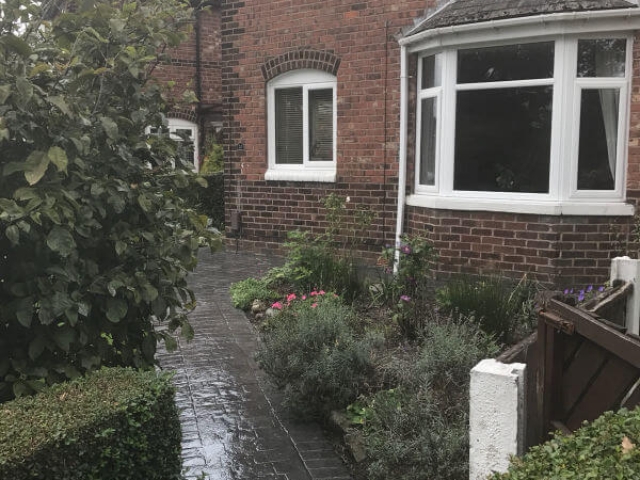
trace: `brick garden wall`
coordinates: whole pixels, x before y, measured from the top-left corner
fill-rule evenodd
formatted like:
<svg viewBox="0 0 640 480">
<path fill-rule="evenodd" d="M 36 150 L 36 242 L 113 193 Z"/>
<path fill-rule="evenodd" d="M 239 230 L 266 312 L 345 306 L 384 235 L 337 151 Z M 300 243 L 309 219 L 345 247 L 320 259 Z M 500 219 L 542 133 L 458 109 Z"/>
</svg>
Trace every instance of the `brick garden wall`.
<svg viewBox="0 0 640 480">
<path fill-rule="evenodd" d="M 348 0 L 300 1 L 276 0 L 268 2 L 230 0 L 222 8 L 223 54 L 222 78 L 225 116 L 225 137 L 227 226 L 231 210 L 241 210 L 243 217 L 243 231 L 239 240 L 241 248 L 273 253 L 279 250 L 287 231 L 298 228 L 319 231 L 326 225 L 321 199 L 331 192 L 351 199 L 350 207 L 367 206 L 374 214 L 374 222 L 364 238 L 363 250 L 375 255 L 385 243 L 393 243 L 395 233 L 399 127 L 399 48 L 394 35 L 422 14 L 428 2 L 423 0 L 398 2 L 379 0 L 357 2 Z M 440 256 L 438 274 L 503 272 L 516 278 L 524 274 L 546 283 L 578 285 L 607 280 L 610 258 L 622 252 L 628 237 L 630 218 L 594 217 L 571 217 L 452 211 L 406 207 L 405 233 L 423 235 L 433 240 Z M 338 59 L 337 80 L 338 115 L 337 182 L 333 184 L 302 182 L 264 181 L 267 166 L 266 83 L 277 64 L 302 49 L 325 52 Z M 640 48 L 634 54 L 634 77 L 627 184 L 630 202 L 640 197 L 640 57 Z M 410 118 L 409 132 L 413 132 L 414 118 Z M 298 67 L 308 65 L 300 61 Z"/>
</svg>

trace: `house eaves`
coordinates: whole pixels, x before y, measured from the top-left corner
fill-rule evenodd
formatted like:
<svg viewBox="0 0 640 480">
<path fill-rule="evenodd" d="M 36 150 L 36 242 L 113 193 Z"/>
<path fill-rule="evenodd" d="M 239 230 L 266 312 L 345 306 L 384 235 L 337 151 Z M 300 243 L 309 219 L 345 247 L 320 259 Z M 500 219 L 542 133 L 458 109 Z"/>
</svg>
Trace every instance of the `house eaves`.
<svg viewBox="0 0 640 480">
<path fill-rule="evenodd" d="M 413 27 L 404 33 L 404 38 L 426 31 L 446 27 L 505 19 L 572 12 L 584 12 L 601 11 L 617 9 L 638 9 L 638 0 L 483 0 L 449 0 L 429 13 Z"/>
</svg>

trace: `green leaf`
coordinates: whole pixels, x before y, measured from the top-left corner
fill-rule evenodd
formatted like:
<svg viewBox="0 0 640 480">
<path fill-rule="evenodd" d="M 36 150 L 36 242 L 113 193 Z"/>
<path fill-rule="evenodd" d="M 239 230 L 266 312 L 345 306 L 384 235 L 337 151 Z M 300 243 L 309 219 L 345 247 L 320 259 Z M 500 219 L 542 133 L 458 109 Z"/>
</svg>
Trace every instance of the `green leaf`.
<svg viewBox="0 0 640 480">
<path fill-rule="evenodd" d="M 28 353 L 29 357 L 34 361 L 38 359 L 44 350 L 48 342 L 44 335 L 38 335 L 29 343 Z"/>
<path fill-rule="evenodd" d="M 148 212 L 151 210 L 152 206 L 152 202 L 150 198 L 145 194 L 143 194 L 138 197 L 138 203 L 144 212 Z"/>
<path fill-rule="evenodd" d="M 159 294 L 157 289 L 150 284 L 148 283 L 147 283 L 142 286 L 142 297 L 145 302 L 152 302 L 157 298 Z"/>
<path fill-rule="evenodd" d="M 175 338 L 168 334 L 164 336 L 164 340 L 165 346 L 168 352 L 172 352 L 174 351 L 178 348 L 178 344 Z"/>
<path fill-rule="evenodd" d="M 7 100 L 11 94 L 13 90 L 11 85 L 7 84 L 3 84 L 5 85 L 0 85 L 0 104 L 4 104 Z"/>
<path fill-rule="evenodd" d="M 110 322 L 117 323 L 124 318 L 128 310 L 128 305 L 124 300 L 120 299 L 108 299 L 107 304 L 106 316 Z"/>
<path fill-rule="evenodd" d="M 23 57 L 26 58 L 30 56 L 32 52 L 31 48 L 27 42 L 22 39 L 11 33 L 5 34 L 0 38 L 0 42 Z"/>
<path fill-rule="evenodd" d="M 59 171 L 67 172 L 67 168 L 68 160 L 66 153 L 63 149 L 57 146 L 52 146 L 48 152 L 48 156 L 52 163 L 57 167 Z"/>
<path fill-rule="evenodd" d="M 124 19 L 120 18 L 113 18 L 109 20 L 109 22 L 110 26 L 113 31 L 119 33 L 123 31 L 125 26 L 126 26 L 126 22 Z"/>
<path fill-rule="evenodd" d="M 23 100 L 29 100 L 33 95 L 33 84 L 29 80 L 24 77 L 18 77 L 16 80 L 16 88 Z"/>
<path fill-rule="evenodd" d="M 45 174 L 50 162 L 48 155 L 41 151 L 34 151 L 28 157 L 24 166 L 25 170 L 24 175 L 29 185 L 33 185 L 39 182 Z"/>
<path fill-rule="evenodd" d="M 67 103 L 64 98 L 65 97 L 59 96 L 51 96 L 46 98 L 49 103 L 59 109 L 63 113 L 68 116 L 72 116 L 72 113 Z"/>
<path fill-rule="evenodd" d="M 105 132 L 110 139 L 114 140 L 118 138 L 118 127 L 115 121 L 108 117 L 100 116 L 99 119 L 102 126 Z"/>
<path fill-rule="evenodd" d="M 76 244 L 70 232 L 65 228 L 55 225 L 47 237 L 46 242 L 49 248 L 63 257 L 69 256 L 76 248 Z"/>
<path fill-rule="evenodd" d="M 157 343 L 155 335 L 152 333 L 148 333 L 144 338 L 142 344 L 142 351 L 145 356 L 149 361 L 153 361 L 156 351 L 156 347 Z"/>
<path fill-rule="evenodd" d="M 19 244 L 20 236 L 19 230 L 17 226 L 15 225 L 11 225 L 6 228 L 5 233 L 5 234 L 13 246 L 15 246 Z"/>
<path fill-rule="evenodd" d="M 53 331 L 52 337 L 54 341 L 60 348 L 66 352 L 68 352 L 70 348 L 71 344 L 76 338 L 76 334 L 74 330 L 66 326 L 64 326 L 57 329 Z"/>
<path fill-rule="evenodd" d="M 118 256 L 122 255 L 127 249 L 127 245 L 125 242 L 121 241 L 116 241 L 115 246 L 115 250 Z"/>
<path fill-rule="evenodd" d="M 196 183 L 201 186 L 201 187 L 206 188 L 208 187 L 208 183 L 206 179 L 200 176 L 196 176 L 195 179 Z"/>
<path fill-rule="evenodd" d="M 16 316 L 19 323 L 26 328 L 29 328 L 31 325 L 33 317 L 34 307 L 33 303 L 34 299 L 32 296 L 28 296 L 17 301 L 16 304 Z"/>
</svg>

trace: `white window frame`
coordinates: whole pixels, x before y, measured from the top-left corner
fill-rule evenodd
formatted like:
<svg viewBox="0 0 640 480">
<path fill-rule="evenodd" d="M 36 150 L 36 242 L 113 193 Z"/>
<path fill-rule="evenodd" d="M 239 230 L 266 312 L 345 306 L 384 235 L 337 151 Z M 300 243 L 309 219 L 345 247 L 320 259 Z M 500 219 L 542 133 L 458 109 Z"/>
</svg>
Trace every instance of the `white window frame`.
<svg viewBox="0 0 640 480">
<path fill-rule="evenodd" d="M 337 132 L 337 80 L 335 76 L 323 71 L 308 69 L 300 69 L 281 74 L 267 83 L 267 116 L 268 138 L 268 169 L 265 175 L 265 180 L 307 181 L 322 182 L 336 182 Z M 276 164 L 275 99 L 275 93 L 278 89 L 297 88 L 302 87 L 303 93 L 303 164 Z M 331 161 L 309 161 L 308 94 L 312 90 L 331 89 L 333 93 L 333 148 Z"/>
<path fill-rule="evenodd" d="M 633 214 L 633 207 L 624 203 L 626 178 L 628 126 L 630 105 L 630 89 L 632 74 L 633 35 L 628 32 L 599 31 L 557 35 L 544 35 L 520 38 L 474 41 L 471 37 L 463 44 L 452 44 L 442 49 L 442 45 L 414 50 L 418 55 L 416 94 L 415 167 L 414 194 L 407 197 L 407 204 L 434 208 L 551 214 L 626 215 Z M 532 193 L 467 191 L 453 190 L 454 172 L 457 91 L 522 87 L 534 85 L 553 85 L 553 92 L 549 184 L 549 193 Z M 580 101 L 580 91 L 585 88 L 594 89 L 607 87 L 620 89 L 615 188 L 609 191 L 577 190 L 577 183 Z M 467 48 L 500 46 L 554 41 L 554 78 L 466 84 L 457 84 L 457 52 Z M 577 41 L 591 38 L 623 38 L 627 40 L 625 78 L 577 78 Z M 420 185 L 420 150 L 422 111 L 422 99 L 438 96 L 438 108 L 435 169 L 435 185 Z M 422 90 L 423 58 L 438 54 L 442 68 L 441 86 Z"/>
<path fill-rule="evenodd" d="M 182 142 L 183 138 L 176 133 L 179 130 L 192 130 L 192 137 L 194 152 L 194 157 L 193 166 L 195 171 L 199 172 L 199 134 L 198 125 L 195 123 L 187 120 L 170 117 L 167 119 L 167 123 L 165 132 L 169 133 L 169 137 L 176 142 Z M 146 134 L 157 134 L 157 132 L 152 132 L 151 127 L 146 127 Z"/>
</svg>

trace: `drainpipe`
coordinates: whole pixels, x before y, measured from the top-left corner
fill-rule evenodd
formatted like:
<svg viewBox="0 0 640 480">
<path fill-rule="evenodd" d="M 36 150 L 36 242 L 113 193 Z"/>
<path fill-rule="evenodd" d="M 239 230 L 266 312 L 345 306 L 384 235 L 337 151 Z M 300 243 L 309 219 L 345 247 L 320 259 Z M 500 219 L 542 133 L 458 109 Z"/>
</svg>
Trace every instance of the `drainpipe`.
<svg viewBox="0 0 640 480">
<path fill-rule="evenodd" d="M 407 153 L 408 121 L 408 68 L 407 47 L 401 45 L 400 98 L 400 121 L 399 154 L 398 187 L 396 232 L 395 245 L 394 273 L 397 273 L 400 259 L 400 249 L 401 238 L 404 228 L 404 213 L 406 194 L 406 175 Z"/>
<path fill-rule="evenodd" d="M 203 100 L 202 84 L 201 51 L 201 17 L 202 5 L 197 7 L 195 14 L 195 48 L 196 86 L 196 95 L 198 102 L 196 105 L 196 118 L 198 129 L 198 139 L 197 137 L 199 157 L 201 157 L 204 152 L 204 123 L 202 114 L 203 110 L 202 106 Z M 200 168 L 200 158 L 196 158 L 198 172 Z"/>
</svg>

